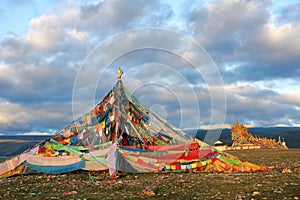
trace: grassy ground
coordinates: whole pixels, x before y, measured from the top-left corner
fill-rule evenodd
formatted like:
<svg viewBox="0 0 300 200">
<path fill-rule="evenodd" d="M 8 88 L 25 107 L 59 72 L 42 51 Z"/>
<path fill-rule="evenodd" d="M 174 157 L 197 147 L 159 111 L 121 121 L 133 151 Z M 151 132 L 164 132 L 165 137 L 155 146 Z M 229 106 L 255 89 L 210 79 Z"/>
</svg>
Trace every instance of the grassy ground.
<svg viewBox="0 0 300 200">
<path fill-rule="evenodd" d="M 272 172 L 250 173 L 189 173 L 161 173 L 133 174 L 125 175 L 116 180 L 108 181 L 90 181 L 88 173 L 81 172 L 71 173 L 60 175 L 48 175 L 40 174 L 21 176 L 16 176 L 8 178 L 0 179 L 0 199 L 139 199 L 143 198 L 156 199 L 234 199 L 239 196 L 243 199 L 292 199 L 295 197 L 300 197 L 300 149 L 279 150 L 256 150 L 230 151 L 229 153 L 257 164 L 273 167 Z M 282 173 L 282 170 L 287 167 L 293 173 Z M 145 189 L 148 189 L 149 196 L 146 194 Z"/>
</svg>

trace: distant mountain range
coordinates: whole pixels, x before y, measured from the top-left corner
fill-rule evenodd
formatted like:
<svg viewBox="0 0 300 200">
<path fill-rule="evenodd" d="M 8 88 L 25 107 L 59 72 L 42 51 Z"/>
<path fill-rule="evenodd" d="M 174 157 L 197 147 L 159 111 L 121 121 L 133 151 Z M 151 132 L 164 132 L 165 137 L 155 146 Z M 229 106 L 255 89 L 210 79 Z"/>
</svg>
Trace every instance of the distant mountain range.
<svg viewBox="0 0 300 200">
<path fill-rule="evenodd" d="M 262 128 L 256 127 L 258 128 L 248 128 L 248 132 L 252 134 L 254 136 L 265 137 L 275 139 L 278 141 L 278 137 L 284 138 L 284 140 L 289 148 L 300 148 L 300 127 L 274 127 Z M 223 129 L 221 134 L 219 140 L 229 145 L 233 144 L 232 143 L 231 136 L 231 130 L 229 129 Z M 195 137 L 203 141 L 208 130 L 198 129 Z M 195 130 L 188 130 L 187 133 L 194 133 L 197 131 Z"/>
</svg>

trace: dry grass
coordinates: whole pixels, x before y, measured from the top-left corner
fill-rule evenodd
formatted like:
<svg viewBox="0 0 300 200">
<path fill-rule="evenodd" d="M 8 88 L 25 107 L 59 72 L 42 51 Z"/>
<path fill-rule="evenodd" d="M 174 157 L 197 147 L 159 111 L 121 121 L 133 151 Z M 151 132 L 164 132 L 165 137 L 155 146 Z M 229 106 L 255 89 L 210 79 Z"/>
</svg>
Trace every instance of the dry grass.
<svg viewBox="0 0 300 200">
<path fill-rule="evenodd" d="M 0 199 L 139 199 L 143 198 L 158 199 L 234 199 L 239 195 L 244 199 L 293 199 L 295 196 L 300 197 L 300 149 L 290 149 L 285 151 L 271 150 L 255 150 L 233 151 L 229 153 L 257 164 L 274 167 L 271 172 L 251 173 L 236 173 L 232 174 L 228 173 L 159 173 L 137 174 L 131 174 L 123 176 L 116 180 L 110 181 L 90 181 L 88 173 L 82 172 L 71 173 L 60 175 L 48 175 L 40 174 L 10 177 L 11 178 L 0 179 Z M 142 191 L 146 188 L 151 191 L 153 196 L 145 195 Z M 290 169 L 292 173 L 282 173 L 282 169 L 286 167 Z"/>
</svg>

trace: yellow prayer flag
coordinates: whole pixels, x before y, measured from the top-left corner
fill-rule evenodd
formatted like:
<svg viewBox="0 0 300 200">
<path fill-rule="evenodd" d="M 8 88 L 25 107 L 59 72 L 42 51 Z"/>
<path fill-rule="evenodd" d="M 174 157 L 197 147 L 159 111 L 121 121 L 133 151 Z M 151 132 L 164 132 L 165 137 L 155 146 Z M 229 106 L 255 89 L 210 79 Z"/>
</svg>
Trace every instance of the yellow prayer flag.
<svg viewBox="0 0 300 200">
<path fill-rule="evenodd" d="M 105 127 L 105 123 L 104 119 L 101 123 L 101 128 L 104 129 Z"/>
</svg>

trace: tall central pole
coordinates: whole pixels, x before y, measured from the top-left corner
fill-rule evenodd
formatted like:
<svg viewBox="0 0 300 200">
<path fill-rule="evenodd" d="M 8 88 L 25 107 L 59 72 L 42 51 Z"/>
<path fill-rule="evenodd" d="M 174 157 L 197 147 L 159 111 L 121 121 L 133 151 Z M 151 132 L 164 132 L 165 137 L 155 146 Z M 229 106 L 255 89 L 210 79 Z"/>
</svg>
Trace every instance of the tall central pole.
<svg viewBox="0 0 300 200">
<path fill-rule="evenodd" d="M 117 98 L 115 102 L 116 102 L 115 109 L 115 116 L 116 124 L 115 131 L 116 139 L 120 138 L 119 137 L 119 133 L 120 117 L 120 111 L 119 113 L 120 109 L 121 99 L 120 97 L 121 93 L 121 78 L 123 74 L 122 70 L 120 68 L 119 66 L 117 73 L 118 79 L 117 85 L 117 89 L 115 94 L 118 96 L 114 98 Z"/>
</svg>

